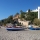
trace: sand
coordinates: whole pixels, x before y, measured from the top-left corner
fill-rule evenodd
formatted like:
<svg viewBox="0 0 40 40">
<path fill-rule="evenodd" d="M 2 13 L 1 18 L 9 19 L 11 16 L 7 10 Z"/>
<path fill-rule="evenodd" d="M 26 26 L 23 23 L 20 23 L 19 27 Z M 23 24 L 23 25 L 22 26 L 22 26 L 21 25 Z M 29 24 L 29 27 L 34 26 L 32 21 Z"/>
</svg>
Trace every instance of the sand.
<svg viewBox="0 0 40 40">
<path fill-rule="evenodd" d="M 4 28 L 1 28 L 0 31 L 0 40 L 40 40 L 40 30 L 30 30 L 26 29 L 28 30 L 18 31 L 8 31 Z"/>
</svg>

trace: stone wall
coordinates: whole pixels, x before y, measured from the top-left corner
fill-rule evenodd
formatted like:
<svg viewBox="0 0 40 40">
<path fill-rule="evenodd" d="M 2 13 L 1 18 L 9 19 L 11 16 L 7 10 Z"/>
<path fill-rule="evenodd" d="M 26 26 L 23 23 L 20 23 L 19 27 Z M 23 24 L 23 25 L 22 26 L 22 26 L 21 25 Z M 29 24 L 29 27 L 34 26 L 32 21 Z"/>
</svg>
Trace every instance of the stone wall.
<svg viewBox="0 0 40 40">
<path fill-rule="evenodd" d="M 28 25 L 30 21 L 22 21 L 19 19 L 18 18 L 18 22 L 22 24 L 23 26 L 28 27 Z"/>
</svg>

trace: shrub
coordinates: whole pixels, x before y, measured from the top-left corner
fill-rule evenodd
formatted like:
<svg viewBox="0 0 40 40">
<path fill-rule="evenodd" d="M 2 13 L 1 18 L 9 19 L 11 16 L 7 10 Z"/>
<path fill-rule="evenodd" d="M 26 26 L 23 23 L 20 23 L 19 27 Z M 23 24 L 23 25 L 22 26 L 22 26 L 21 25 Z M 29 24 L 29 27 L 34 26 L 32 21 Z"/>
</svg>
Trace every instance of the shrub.
<svg viewBox="0 0 40 40">
<path fill-rule="evenodd" d="M 35 18 L 33 22 L 33 24 L 37 25 L 38 27 L 40 24 L 40 19 Z"/>
</svg>

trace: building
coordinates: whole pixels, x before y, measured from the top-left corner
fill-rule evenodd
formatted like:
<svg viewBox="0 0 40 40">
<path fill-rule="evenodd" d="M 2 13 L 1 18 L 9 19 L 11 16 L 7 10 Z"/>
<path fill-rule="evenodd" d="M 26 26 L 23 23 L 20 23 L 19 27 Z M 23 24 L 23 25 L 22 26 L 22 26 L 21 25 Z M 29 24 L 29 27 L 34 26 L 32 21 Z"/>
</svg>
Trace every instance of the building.
<svg viewBox="0 0 40 40">
<path fill-rule="evenodd" d="M 38 19 L 40 19 L 40 7 L 38 7 Z"/>
<path fill-rule="evenodd" d="M 30 21 L 23 21 L 19 19 L 18 18 L 18 22 L 22 24 L 23 26 L 28 27 L 28 25 Z"/>
<path fill-rule="evenodd" d="M 38 9 L 34 9 L 36 10 L 31 10 L 31 12 L 38 12 Z M 29 10 L 25 11 L 28 12 L 28 11 Z"/>
<path fill-rule="evenodd" d="M 37 8 L 37 9 L 30 11 L 33 12 L 38 12 L 38 19 L 40 19 L 40 7 Z M 28 11 L 29 10 L 25 11 L 28 12 Z"/>
</svg>

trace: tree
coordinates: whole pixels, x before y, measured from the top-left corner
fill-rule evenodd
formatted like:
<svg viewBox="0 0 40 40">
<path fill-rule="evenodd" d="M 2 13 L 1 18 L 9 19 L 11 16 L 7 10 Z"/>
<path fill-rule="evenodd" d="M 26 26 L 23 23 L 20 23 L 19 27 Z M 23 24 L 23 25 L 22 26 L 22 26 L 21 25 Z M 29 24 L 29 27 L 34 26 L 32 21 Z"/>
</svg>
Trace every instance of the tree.
<svg viewBox="0 0 40 40">
<path fill-rule="evenodd" d="M 20 10 L 20 14 L 21 13 L 24 11 Z"/>
<path fill-rule="evenodd" d="M 6 25 L 8 23 L 13 23 L 13 15 L 10 15 L 8 18 L 4 19 L 3 18 L 0 22 L 1 25 Z"/>
<path fill-rule="evenodd" d="M 16 14 L 17 15 L 19 15 L 18 11 Z"/>
<path fill-rule="evenodd" d="M 7 18 L 7 22 L 9 22 L 10 23 L 13 19 L 13 15 L 11 15 Z"/>
<path fill-rule="evenodd" d="M 37 18 L 38 18 L 38 12 L 30 12 L 30 11 L 29 9 L 26 20 L 30 20 L 32 23 L 34 19 Z"/>
<path fill-rule="evenodd" d="M 20 20 L 21 19 L 25 19 L 26 12 L 24 12 L 21 10 Z"/>
<path fill-rule="evenodd" d="M 14 17 L 18 15 L 19 15 L 18 11 L 14 16 Z"/>
<path fill-rule="evenodd" d="M 30 15 L 31 10 L 29 8 L 28 13 Z"/>
<path fill-rule="evenodd" d="M 33 22 L 33 24 L 39 26 L 40 24 L 40 19 L 36 18 L 35 18 Z"/>
<path fill-rule="evenodd" d="M 27 11 L 30 12 L 30 9 Z"/>
<path fill-rule="evenodd" d="M 12 19 L 13 19 L 13 15 L 10 15 L 8 18 L 9 20 Z"/>
</svg>

